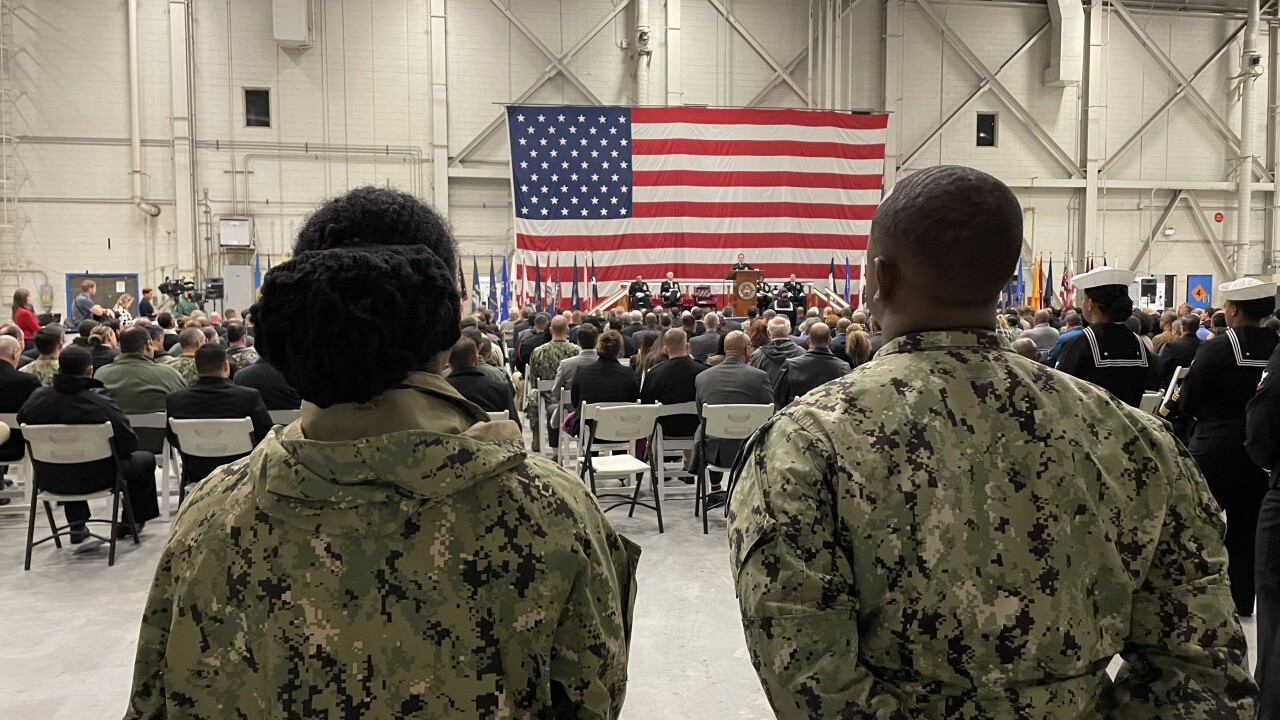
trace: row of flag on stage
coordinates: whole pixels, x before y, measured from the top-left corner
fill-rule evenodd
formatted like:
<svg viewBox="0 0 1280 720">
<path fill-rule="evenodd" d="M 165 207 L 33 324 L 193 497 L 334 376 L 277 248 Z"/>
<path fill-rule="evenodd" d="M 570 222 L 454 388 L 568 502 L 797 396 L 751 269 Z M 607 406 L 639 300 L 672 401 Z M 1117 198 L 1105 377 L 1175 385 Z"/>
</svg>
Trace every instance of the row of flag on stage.
<svg viewBox="0 0 1280 720">
<path fill-rule="evenodd" d="M 846 304 L 852 304 L 853 295 L 851 289 L 852 268 L 849 257 L 844 256 L 843 287 L 842 297 Z M 858 281 L 857 307 L 864 306 L 866 300 L 864 291 L 866 274 L 865 261 L 866 254 L 864 251 L 859 262 Z M 837 283 L 836 260 L 833 256 L 830 261 L 828 281 L 833 292 L 839 287 Z"/>
<path fill-rule="evenodd" d="M 468 287 L 461 258 L 457 267 L 459 293 L 465 309 L 473 311 L 486 307 L 493 311 L 500 321 L 507 319 L 513 300 L 518 306 L 533 305 L 537 310 L 562 309 L 581 310 L 599 303 L 599 290 L 595 275 L 594 257 L 584 258 L 579 271 L 579 255 L 574 255 L 567 306 L 560 305 L 565 296 L 561 280 L 564 272 L 556 253 L 554 268 L 549 257 L 545 263 L 546 278 L 544 283 L 542 257 L 534 254 L 531 279 L 529 263 L 518 263 L 511 269 L 520 271 L 520 278 L 513 272 L 509 274 L 507 258 L 503 256 L 500 277 L 496 272 L 494 256 L 489 256 L 489 278 L 487 295 L 482 289 L 478 257 L 472 256 L 472 281 Z M 589 295 L 586 287 L 582 285 L 589 285 Z"/>
<path fill-rule="evenodd" d="M 1028 280 L 1025 275 L 1023 258 L 1019 258 L 1017 272 L 1006 285 L 1002 291 L 999 304 L 1001 310 L 1020 305 L 1026 305 L 1035 310 L 1067 307 L 1074 304 L 1076 292 L 1071 257 L 1065 258 L 1063 271 L 1055 283 L 1052 254 L 1046 263 L 1043 256 L 1037 256 L 1032 263 L 1029 282 L 1031 290 L 1027 289 Z M 1085 272 L 1092 270 L 1095 265 L 1095 256 L 1086 256 Z M 1099 266 L 1106 266 L 1106 256 L 1100 256 Z"/>
</svg>

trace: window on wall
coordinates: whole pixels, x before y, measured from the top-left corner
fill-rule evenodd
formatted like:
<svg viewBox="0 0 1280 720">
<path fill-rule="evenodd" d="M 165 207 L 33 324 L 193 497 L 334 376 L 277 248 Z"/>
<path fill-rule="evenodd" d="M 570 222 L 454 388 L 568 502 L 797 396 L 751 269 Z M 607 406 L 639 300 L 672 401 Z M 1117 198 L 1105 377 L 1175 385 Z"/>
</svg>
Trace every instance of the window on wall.
<svg viewBox="0 0 1280 720">
<path fill-rule="evenodd" d="M 267 128 L 271 127 L 270 106 L 270 91 L 266 89 L 254 89 L 244 88 L 245 127 L 260 127 Z"/>
<path fill-rule="evenodd" d="M 976 124 L 976 146 L 981 147 L 997 147 L 998 115 L 993 113 L 978 113 Z"/>
</svg>

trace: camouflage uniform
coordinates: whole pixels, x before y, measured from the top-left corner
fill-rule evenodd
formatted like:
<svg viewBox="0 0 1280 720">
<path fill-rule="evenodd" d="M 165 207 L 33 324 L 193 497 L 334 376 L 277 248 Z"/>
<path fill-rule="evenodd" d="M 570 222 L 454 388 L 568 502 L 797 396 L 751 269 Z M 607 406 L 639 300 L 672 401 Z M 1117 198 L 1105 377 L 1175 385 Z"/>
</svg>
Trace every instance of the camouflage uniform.
<svg viewBox="0 0 1280 720">
<path fill-rule="evenodd" d="M 554 340 L 535 349 L 530 357 L 527 371 L 531 386 L 535 388 L 539 380 L 555 380 L 561 361 L 578 355 L 580 347 L 565 340 Z M 537 417 L 538 393 L 531 393 L 526 400 L 526 415 L 530 421 L 530 427 L 533 433 L 533 448 L 535 452 L 540 450 L 539 423 L 543 421 Z M 558 405 L 558 398 L 554 392 L 541 392 L 548 418 L 553 420 L 556 416 L 554 411 Z"/>
<path fill-rule="evenodd" d="M 439 376 L 414 373 L 397 389 L 364 406 L 304 407 L 301 421 L 276 429 L 249 457 L 225 466 L 197 485 L 185 501 L 160 561 L 143 618 L 129 718 L 349 719 L 534 717 L 616 718 L 624 700 L 635 562 L 640 550 L 615 533 L 580 480 L 547 460 L 526 457 L 514 422 L 487 423 L 487 414 L 457 395 Z M 307 441 L 301 428 L 338 427 L 397 405 L 430 428 L 342 442 Z"/>
<path fill-rule="evenodd" d="M 994 333 L 936 332 L 905 336 L 885 345 L 874 361 L 804 397 L 773 418 L 746 447 L 730 502 L 729 532 L 734 570 L 750 653 L 778 718 L 974 719 L 1053 718 L 1252 718 L 1257 689 L 1248 670 L 1245 638 L 1232 610 L 1219 509 L 1192 460 L 1155 417 L 1128 407 L 1098 388 L 1019 357 Z M 1114 685 L 1105 670 L 1118 652 L 1129 664 Z"/>
<path fill-rule="evenodd" d="M 58 372 L 59 366 L 59 362 L 57 358 L 47 358 L 41 357 L 19 369 L 23 372 L 35 375 L 40 381 L 43 387 L 51 387 L 53 378 Z"/>
<path fill-rule="evenodd" d="M 237 370 L 245 368 L 257 362 L 259 358 L 257 351 L 248 346 L 239 346 L 241 347 L 232 348 L 227 351 L 229 361 Z"/>
<path fill-rule="evenodd" d="M 167 365 L 179 373 L 188 386 L 194 385 L 199 379 L 199 374 L 196 368 L 194 357 L 184 355 L 176 358 Z"/>
</svg>

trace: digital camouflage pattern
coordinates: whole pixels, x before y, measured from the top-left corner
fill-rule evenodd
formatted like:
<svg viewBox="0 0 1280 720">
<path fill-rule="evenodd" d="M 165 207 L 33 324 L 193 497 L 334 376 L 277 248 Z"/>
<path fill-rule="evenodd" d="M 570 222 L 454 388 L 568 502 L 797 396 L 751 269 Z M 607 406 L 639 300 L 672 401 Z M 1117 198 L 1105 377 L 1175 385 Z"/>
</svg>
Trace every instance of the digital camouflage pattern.
<svg viewBox="0 0 1280 720">
<path fill-rule="evenodd" d="M 42 386 L 47 387 L 51 386 L 53 378 L 59 372 L 59 361 L 55 358 L 46 358 L 40 357 L 19 369 L 23 372 L 35 375 L 40 381 Z"/>
<path fill-rule="evenodd" d="M 182 355 L 171 361 L 167 366 L 178 372 L 188 386 L 194 385 L 199 379 L 199 374 L 195 364 L 194 356 Z"/>
<path fill-rule="evenodd" d="M 248 457 L 218 470 L 188 494 L 160 562 L 143 618 L 129 718 L 389 720 L 403 718 L 616 718 L 624 700 L 637 547 L 615 533 L 580 480 L 551 462 L 526 456 L 514 422 L 479 423 L 484 413 L 458 396 L 442 381 L 417 390 L 464 412 L 476 424 L 456 435 L 419 429 L 342 443 L 303 440 L 300 421 L 277 429 Z"/>
<path fill-rule="evenodd" d="M 758 432 L 744 452 L 730 501 L 729 527 L 732 561 L 750 654 L 778 718 L 914 719 L 1115 718 L 1130 720 L 1185 718 L 1252 719 L 1257 688 L 1249 674 L 1245 638 L 1233 613 L 1219 509 L 1191 459 L 1154 416 L 1130 408 L 1096 387 L 1020 357 L 990 332 L 913 334 L 886 344 L 873 361 L 799 399 Z M 1129 664 L 1114 684 L 1105 669 L 1118 652 Z"/>
<path fill-rule="evenodd" d="M 534 388 L 539 380 L 555 380 L 561 361 L 579 355 L 580 349 L 576 344 L 565 341 L 553 340 L 535 349 L 530 357 L 527 370 L 529 378 Z M 539 450 L 540 441 L 539 424 L 544 420 L 537 418 L 538 394 L 542 395 L 545 408 L 554 408 L 558 400 L 554 393 L 547 391 L 539 393 L 530 393 L 526 401 L 526 415 L 530 420 L 535 451 Z"/>
<path fill-rule="evenodd" d="M 229 361 L 237 370 L 246 368 L 258 361 L 259 357 L 257 352 L 254 348 L 246 346 L 239 346 L 241 347 L 231 348 L 227 351 Z"/>
</svg>

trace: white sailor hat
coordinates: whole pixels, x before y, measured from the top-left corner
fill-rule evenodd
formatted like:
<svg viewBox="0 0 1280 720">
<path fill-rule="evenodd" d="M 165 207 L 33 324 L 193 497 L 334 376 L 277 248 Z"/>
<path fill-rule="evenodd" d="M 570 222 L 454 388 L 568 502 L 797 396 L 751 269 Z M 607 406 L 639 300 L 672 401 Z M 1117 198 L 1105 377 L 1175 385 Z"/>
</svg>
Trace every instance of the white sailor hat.
<svg viewBox="0 0 1280 720">
<path fill-rule="evenodd" d="M 1136 274 L 1126 270 L 1102 266 L 1075 276 L 1072 282 L 1081 290 L 1087 290 L 1103 286 L 1118 285 L 1128 288 L 1137 278 Z"/>
<path fill-rule="evenodd" d="M 1277 293 L 1277 284 L 1273 282 L 1266 282 L 1253 278 L 1246 277 L 1219 286 L 1219 291 L 1225 300 L 1238 301 L 1244 301 L 1268 298 L 1274 298 Z"/>
</svg>

